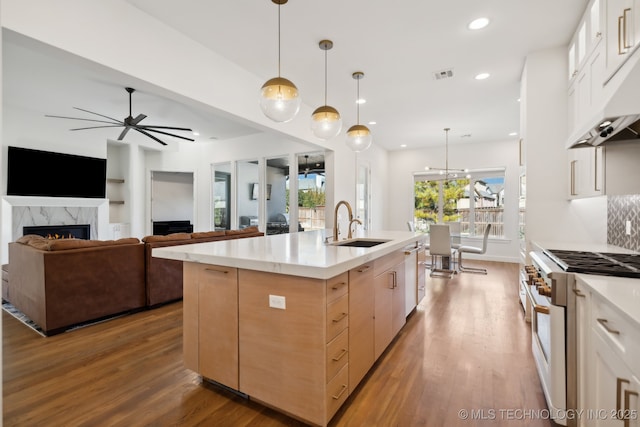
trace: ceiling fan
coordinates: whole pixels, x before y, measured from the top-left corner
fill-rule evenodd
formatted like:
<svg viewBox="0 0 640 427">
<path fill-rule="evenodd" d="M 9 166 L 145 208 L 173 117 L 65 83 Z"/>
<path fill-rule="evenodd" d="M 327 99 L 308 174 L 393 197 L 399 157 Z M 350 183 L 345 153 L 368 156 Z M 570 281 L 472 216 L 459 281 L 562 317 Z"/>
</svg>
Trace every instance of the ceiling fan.
<svg viewBox="0 0 640 427">
<path fill-rule="evenodd" d="M 146 136 L 163 145 L 168 145 L 163 141 L 148 132 L 153 132 L 178 138 L 190 141 L 194 141 L 194 139 L 159 130 L 163 129 L 179 131 L 187 131 L 191 132 L 192 130 L 188 128 L 150 125 L 140 125 L 139 123 L 148 116 L 139 113 L 135 118 L 132 115 L 132 93 L 136 90 L 127 86 L 125 89 L 129 94 L 129 116 L 120 120 L 84 109 L 76 107 L 73 108 L 111 120 L 112 121 L 83 118 L 70 117 L 53 115 L 44 115 L 50 117 L 67 119 L 88 121 L 98 123 L 106 123 L 106 125 L 101 125 L 70 129 L 71 131 L 101 128 L 116 127 L 125 127 L 117 139 L 120 142 L 131 129 L 141 133 Z"/>
</svg>

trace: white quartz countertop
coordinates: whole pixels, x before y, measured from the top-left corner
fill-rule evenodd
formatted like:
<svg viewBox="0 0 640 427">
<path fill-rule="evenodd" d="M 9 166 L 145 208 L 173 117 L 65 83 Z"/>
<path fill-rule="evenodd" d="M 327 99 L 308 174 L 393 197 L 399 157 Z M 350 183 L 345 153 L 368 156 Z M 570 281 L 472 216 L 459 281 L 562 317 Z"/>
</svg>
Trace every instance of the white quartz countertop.
<svg viewBox="0 0 640 427">
<path fill-rule="evenodd" d="M 254 270 L 322 279 L 328 279 L 377 258 L 417 242 L 424 242 L 426 236 L 421 233 L 406 231 L 356 231 L 354 238 L 377 239 L 390 241 L 368 248 L 337 246 L 325 243 L 325 236 L 331 236 L 332 230 L 311 231 L 218 241 L 212 242 L 154 248 L 151 255 L 156 257 Z"/>
<path fill-rule="evenodd" d="M 636 327 L 640 327 L 640 279 L 625 278 L 582 274 L 577 274 L 577 279 L 591 289 L 597 295 L 611 304 L 621 313 L 635 323 Z"/>
</svg>

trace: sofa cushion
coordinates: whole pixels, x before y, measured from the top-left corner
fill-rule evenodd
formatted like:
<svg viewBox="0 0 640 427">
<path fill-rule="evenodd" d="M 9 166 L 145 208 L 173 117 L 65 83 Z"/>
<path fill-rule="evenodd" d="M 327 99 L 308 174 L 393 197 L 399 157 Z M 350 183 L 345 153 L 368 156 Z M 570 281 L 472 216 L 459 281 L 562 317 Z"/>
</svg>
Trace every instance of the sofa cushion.
<svg viewBox="0 0 640 427">
<path fill-rule="evenodd" d="M 173 233 L 166 235 L 154 235 L 146 236 L 141 240 L 146 243 L 158 242 L 171 241 L 184 240 L 188 240 L 192 238 L 190 233 Z"/>
<path fill-rule="evenodd" d="M 252 226 L 237 230 L 226 230 L 224 234 L 228 236 L 235 235 L 250 234 L 255 233 L 259 233 L 259 230 L 257 226 Z"/>
<path fill-rule="evenodd" d="M 220 231 L 215 231 L 201 232 L 197 232 L 191 233 L 192 240 L 193 239 L 208 238 L 225 236 L 225 233 L 226 234 L 224 230 Z"/>
<path fill-rule="evenodd" d="M 16 242 L 24 244 L 29 244 L 31 241 L 36 240 L 42 240 L 46 239 L 42 236 L 33 234 L 28 234 L 30 235 L 26 235 L 22 236 L 16 240 Z"/>
<path fill-rule="evenodd" d="M 124 238 L 116 240 L 95 240 L 73 239 L 48 239 L 45 238 L 41 239 L 33 239 L 29 241 L 28 245 L 37 249 L 47 251 L 56 251 L 76 249 L 90 248 L 104 246 L 109 246 L 131 244 L 135 244 L 141 242 L 136 238 Z"/>
</svg>

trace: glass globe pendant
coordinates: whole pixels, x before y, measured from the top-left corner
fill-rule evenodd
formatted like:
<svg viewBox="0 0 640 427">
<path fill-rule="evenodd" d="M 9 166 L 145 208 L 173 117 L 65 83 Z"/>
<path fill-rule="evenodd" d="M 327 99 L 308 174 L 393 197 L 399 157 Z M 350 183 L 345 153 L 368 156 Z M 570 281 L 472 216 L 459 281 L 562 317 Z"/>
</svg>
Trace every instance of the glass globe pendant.
<svg viewBox="0 0 640 427">
<path fill-rule="evenodd" d="M 293 119 L 297 114 L 300 108 L 301 100 L 297 87 L 288 79 L 281 77 L 276 77 L 269 80 L 262 86 L 261 91 L 260 105 L 263 112 L 267 117 L 276 122 L 287 122 Z"/>
<path fill-rule="evenodd" d="M 357 124 L 349 128 L 347 132 L 346 145 L 355 152 L 364 151 L 370 147 L 372 143 L 372 135 L 369 129 L 365 126 L 359 124 L 359 103 L 357 103 Z M 352 77 L 357 80 L 357 100 L 359 100 L 359 80 L 364 77 L 364 72 L 353 72 Z"/>
<path fill-rule="evenodd" d="M 323 140 L 328 140 L 338 135 L 342 127 L 342 121 L 339 112 L 334 108 L 328 105 L 327 104 L 327 51 L 333 47 L 333 42 L 329 40 L 323 40 L 319 42 L 319 48 L 325 51 L 325 90 L 324 97 L 325 103 L 323 106 L 319 107 L 312 113 L 311 128 L 312 131 L 315 136 Z"/>
<path fill-rule="evenodd" d="M 362 125 L 354 125 L 348 129 L 347 134 L 346 145 L 355 152 L 364 151 L 370 147 L 372 143 L 372 135 L 370 131 L 366 126 Z"/>
<path fill-rule="evenodd" d="M 300 108 L 301 100 L 297 87 L 289 80 L 280 76 L 280 6 L 287 3 L 288 0 L 272 0 L 272 2 L 278 5 L 278 76 L 267 81 L 260 89 L 260 105 L 263 112 L 267 117 L 276 122 L 287 122 L 293 119 L 297 114 Z"/>
</svg>

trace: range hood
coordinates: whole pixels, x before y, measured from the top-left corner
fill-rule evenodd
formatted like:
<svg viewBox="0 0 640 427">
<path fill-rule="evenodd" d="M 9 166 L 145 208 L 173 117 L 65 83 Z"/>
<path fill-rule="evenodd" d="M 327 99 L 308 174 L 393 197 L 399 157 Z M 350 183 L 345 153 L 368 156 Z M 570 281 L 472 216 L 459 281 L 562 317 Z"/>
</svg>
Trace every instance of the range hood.
<svg viewBox="0 0 640 427">
<path fill-rule="evenodd" d="M 583 125 L 580 130 L 573 134 L 568 141 L 568 148 L 576 148 L 589 145 L 596 146 L 607 144 L 617 141 L 640 140 L 640 53 L 636 52 L 635 58 L 630 58 L 625 67 L 620 69 L 604 83 L 602 90 L 602 108 L 587 121 Z"/>
<path fill-rule="evenodd" d="M 600 121 L 589 131 L 571 144 L 570 148 L 576 148 L 584 146 L 597 146 L 617 141 L 625 141 L 640 138 L 640 114 L 632 114 L 619 117 L 610 117 L 604 118 Z"/>
</svg>

